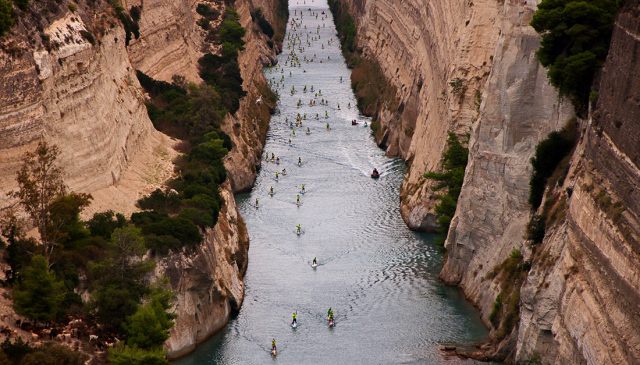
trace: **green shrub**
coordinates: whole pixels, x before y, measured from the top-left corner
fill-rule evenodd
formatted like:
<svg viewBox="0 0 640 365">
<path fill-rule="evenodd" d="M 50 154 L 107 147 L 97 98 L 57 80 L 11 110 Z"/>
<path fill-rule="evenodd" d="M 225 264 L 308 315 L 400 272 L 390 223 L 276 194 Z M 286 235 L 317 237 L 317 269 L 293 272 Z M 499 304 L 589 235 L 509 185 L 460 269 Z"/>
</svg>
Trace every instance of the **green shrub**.
<svg viewBox="0 0 640 365">
<path fill-rule="evenodd" d="M 531 218 L 530 222 L 528 223 L 527 230 L 527 239 L 532 241 L 534 243 L 542 243 L 543 239 L 544 239 L 546 227 L 545 226 L 545 219 L 543 216 L 535 214 Z"/>
<path fill-rule="evenodd" d="M 137 24 L 139 21 L 141 17 L 141 13 L 142 9 L 141 6 L 131 6 L 129 13 L 133 21 Z"/>
<path fill-rule="evenodd" d="M 146 350 L 128 346 L 120 345 L 108 350 L 108 359 L 111 365 L 169 365 L 169 363 L 166 359 L 164 352 L 161 348 L 150 350 Z"/>
<path fill-rule="evenodd" d="M 34 348 L 27 354 L 23 357 L 19 364 L 20 365 L 83 365 L 88 358 L 85 354 L 72 350 L 65 346 L 56 344 L 46 344 L 42 346 Z"/>
<path fill-rule="evenodd" d="M 490 314 L 489 319 L 494 326 L 496 328 L 499 324 L 499 318 L 500 312 L 502 309 L 502 297 L 501 293 L 496 296 L 496 298 L 492 307 L 492 310 Z"/>
<path fill-rule="evenodd" d="M 23 341 L 21 337 L 17 337 L 13 342 L 7 337 L 0 345 L 2 352 L 7 358 L 15 363 L 19 363 L 24 357 L 26 355 L 34 350 L 28 344 Z"/>
<path fill-rule="evenodd" d="M 491 278 L 497 280 L 501 289 L 495 300 L 489 319 L 495 331 L 494 335 L 499 341 L 509 334 L 517 323 L 519 318 L 520 288 L 526 276 L 526 272 L 530 267 L 530 263 L 524 263 L 522 254 L 519 249 L 514 249 L 504 261 L 493 269 Z"/>
<path fill-rule="evenodd" d="M 96 43 L 96 40 L 94 36 L 91 32 L 84 30 L 80 30 L 80 33 L 83 38 L 93 45 L 97 44 Z"/>
<path fill-rule="evenodd" d="M 57 319 L 63 312 L 61 305 L 65 294 L 64 285 L 49 269 L 48 263 L 44 256 L 37 255 L 32 258 L 30 263 L 23 271 L 22 277 L 13 292 L 14 308 L 17 313 L 23 315 L 28 318 L 38 321 L 49 321 Z"/>
<path fill-rule="evenodd" d="M 239 22 L 239 16 L 236 11 L 232 7 L 228 7 L 225 12 L 222 22 L 218 31 L 219 35 L 220 43 L 224 44 L 227 43 L 232 44 L 235 49 L 239 50 L 243 47 L 244 43 L 243 38 L 245 34 L 245 30 L 244 29 Z"/>
<path fill-rule="evenodd" d="M 438 223 L 439 227 L 438 231 L 443 234 L 447 233 L 452 219 L 456 210 L 458 198 L 461 192 L 466 167 L 468 160 L 468 149 L 461 144 L 458 138 L 455 134 L 450 132 L 447 141 L 447 147 L 443 155 L 443 172 L 429 172 L 425 173 L 424 177 L 438 182 L 434 187 L 434 191 L 438 191 L 446 188 L 447 192 L 436 197 L 439 201 L 435 208 Z"/>
<path fill-rule="evenodd" d="M 20 365 L 82 365 L 86 360 L 86 355 L 72 350 L 65 346 L 49 343 L 43 345 L 38 347 L 31 347 L 19 337 L 12 343 L 7 337 L 0 347 L 0 364 L 7 365 L 11 364 Z"/>
<path fill-rule="evenodd" d="M 121 4 L 119 0 L 109 0 L 109 2 L 114 9 L 118 18 L 121 22 L 125 30 L 125 45 L 129 45 L 131 38 L 132 40 L 132 34 L 136 39 L 140 37 L 140 33 L 138 21 L 133 19 L 127 12 Z M 139 20 L 139 13 L 136 13 L 136 15 Z"/>
<path fill-rule="evenodd" d="M 542 0 L 530 24 L 542 35 L 541 46 L 537 55 L 542 65 L 548 68 L 550 82 L 558 88 L 561 94 L 570 96 L 579 111 L 584 112 L 595 73 L 606 59 L 616 12 L 621 4 L 622 0 L 596 0 L 592 1 L 574 0 Z"/>
<path fill-rule="evenodd" d="M 156 189 L 149 195 L 138 200 L 137 205 L 140 208 L 146 210 L 154 210 L 161 213 L 169 214 L 174 213 L 179 209 L 180 205 L 180 199 L 177 193 L 167 193 L 159 189 Z"/>
<path fill-rule="evenodd" d="M 548 178 L 552 175 L 557 166 L 572 149 L 575 142 L 561 132 L 552 132 L 548 137 L 537 145 L 534 157 L 531 160 L 533 170 L 530 182 L 530 187 L 529 202 L 533 210 L 538 208 L 541 204 Z"/>
<path fill-rule="evenodd" d="M 209 6 L 208 4 L 204 3 L 199 3 L 196 8 L 196 12 L 204 18 L 204 19 L 209 20 L 215 20 L 220 14 L 220 13 Z"/>
<path fill-rule="evenodd" d="M 167 312 L 171 307 L 171 302 L 173 298 L 173 294 L 169 291 L 161 288 L 156 288 L 151 293 L 145 304 L 139 306 L 136 312 L 128 318 L 125 326 L 127 333 L 127 345 L 144 349 L 149 349 L 158 348 L 162 346 L 165 340 L 169 338 L 169 330 L 173 325 L 173 318 L 175 317 Z"/>
<path fill-rule="evenodd" d="M 136 74 L 139 81 L 141 85 L 152 97 L 161 95 L 170 91 L 175 92 L 179 94 L 186 95 L 186 90 L 177 85 L 163 81 L 153 79 L 140 70 L 136 70 Z"/>
<path fill-rule="evenodd" d="M 222 102 L 228 112 L 234 113 L 238 110 L 240 98 L 247 94 L 242 87 L 242 79 L 239 66 L 237 62 L 237 50 L 233 44 L 229 43 L 223 43 L 222 56 L 214 55 L 209 53 L 204 55 L 199 61 L 200 76 L 207 84 L 215 87 L 221 94 L 226 95 Z"/>
<path fill-rule="evenodd" d="M 13 25 L 15 21 L 14 16 L 11 0 L 0 0 L 0 36 L 1 36 L 8 32 Z"/>
<path fill-rule="evenodd" d="M 203 239 L 197 227 L 189 220 L 182 218 L 172 218 L 168 217 L 158 222 L 151 223 L 142 227 L 143 232 L 146 234 L 150 234 L 162 236 L 164 235 L 176 237 L 183 245 L 194 245 L 199 243 Z"/>
<path fill-rule="evenodd" d="M 90 231 L 92 236 L 98 236 L 102 237 L 109 240 L 113 232 L 116 228 L 120 228 L 125 226 L 127 222 L 123 214 L 119 213 L 116 214 L 110 210 L 105 212 L 95 213 L 92 218 L 86 224 Z"/>
<path fill-rule="evenodd" d="M 89 274 L 93 290 L 92 296 L 92 306 L 97 322 L 109 329 L 122 332 L 125 319 L 136 311 L 141 298 L 148 293 L 148 284 L 145 277 L 154 267 L 153 261 L 140 259 L 147 250 L 142 233 L 136 226 L 129 225 L 122 228 L 118 228 L 114 230 L 107 250 L 107 256 L 103 259 L 92 264 Z"/>
<path fill-rule="evenodd" d="M 211 212 L 212 209 L 208 210 L 188 207 L 181 210 L 178 217 L 189 220 L 194 224 L 200 227 L 212 227 L 215 221 L 213 216 Z"/>
</svg>

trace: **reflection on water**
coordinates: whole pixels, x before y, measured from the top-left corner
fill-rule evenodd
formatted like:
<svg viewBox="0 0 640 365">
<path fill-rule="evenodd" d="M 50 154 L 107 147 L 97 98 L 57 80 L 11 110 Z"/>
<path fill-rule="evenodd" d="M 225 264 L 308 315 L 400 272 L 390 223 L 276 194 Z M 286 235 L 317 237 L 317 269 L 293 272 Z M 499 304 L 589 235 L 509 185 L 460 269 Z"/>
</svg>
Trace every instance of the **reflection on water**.
<svg viewBox="0 0 640 365">
<path fill-rule="evenodd" d="M 367 119 L 359 115 L 349 83 L 349 72 L 341 55 L 332 19 L 325 0 L 306 0 L 307 5 L 290 4 L 291 18 L 297 18 L 299 26 L 293 27 L 289 22 L 288 39 L 301 39 L 294 45 L 287 41 L 276 68 L 264 70 L 280 94 L 279 113 L 273 116 L 265 153 L 279 157 L 280 163 L 264 162 L 253 192 L 238 197 L 239 207 L 248 227 L 251 240 L 249 268 L 246 277 L 246 299 L 238 316 L 219 334 L 199 347 L 195 353 L 175 363 L 180 365 L 223 364 L 261 364 L 271 362 L 283 364 L 332 363 L 336 364 L 441 363 L 454 364 L 462 361 L 443 359 L 437 347 L 442 342 L 470 342 L 482 339 L 486 332 L 473 308 L 465 302 L 457 290 L 445 287 L 436 278 L 442 264 L 442 252 L 433 244 L 431 236 L 410 232 L 401 220 L 399 212 L 399 189 L 405 169 L 401 161 L 387 158 L 373 141 Z M 329 330 L 325 318 L 328 307 L 334 308 L 337 326 Z M 278 341 L 279 356 L 272 360 L 269 350 L 272 337 Z M 290 328 L 291 314 L 298 312 L 298 328 Z M 308 115 L 301 126 L 295 127 L 297 113 Z M 381 179 L 373 180 L 369 175 L 375 166 L 381 173 Z M 306 186 L 298 207 L 296 203 L 302 183 Z M 315 271 L 310 265 L 315 256 L 321 265 Z M 299 67 L 290 55 L 294 48 L 300 63 Z M 296 224 L 301 224 L 301 235 L 296 234 Z M 352 127 L 352 119 L 360 122 Z M 273 186 L 274 196 L 268 195 Z"/>
</svg>

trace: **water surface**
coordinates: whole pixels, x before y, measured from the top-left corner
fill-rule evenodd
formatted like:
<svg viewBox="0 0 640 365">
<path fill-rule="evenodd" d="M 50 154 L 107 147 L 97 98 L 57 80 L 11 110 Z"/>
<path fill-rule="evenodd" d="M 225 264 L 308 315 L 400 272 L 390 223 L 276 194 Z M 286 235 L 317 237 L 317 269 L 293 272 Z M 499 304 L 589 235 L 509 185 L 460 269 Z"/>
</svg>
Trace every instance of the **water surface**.
<svg viewBox="0 0 640 365">
<path fill-rule="evenodd" d="M 350 74 L 341 55 L 334 25 L 325 0 L 307 0 L 305 5 L 290 1 L 291 19 L 295 19 L 300 26 L 288 25 L 287 38 L 300 36 L 295 46 L 286 40 L 284 51 L 279 57 L 279 65 L 264 71 L 280 94 L 279 112 L 272 118 L 265 154 L 279 156 L 280 164 L 264 161 L 253 192 L 238 197 L 239 208 L 248 226 L 251 242 L 246 280 L 246 298 L 239 314 L 221 333 L 199 347 L 196 352 L 175 363 L 181 365 L 228 364 L 388 364 L 397 363 L 456 364 L 462 361 L 444 359 L 438 349 L 440 343 L 480 341 L 487 334 L 476 312 L 455 289 L 444 286 L 437 278 L 444 256 L 430 236 L 413 232 L 406 228 L 399 214 L 399 190 L 405 167 L 400 160 L 387 158 L 373 141 L 367 119 L 359 115 L 349 83 Z M 337 327 L 329 329 L 325 319 L 328 307 L 334 308 Z M 274 360 L 270 355 L 271 338 L 277 339 L 279 354 Z M 289 127 L 299 113 L 308 115 L 300 127 Z M 291 314 L 298 312 L 299 328 L 290 328 Z M 375 166 L 383 175 L 377 181 L 369 177 Z M 303 183 L 306 191 L 298 207 L 295 201 Z M 300 66 L 290 63 L 292 51 L 298 55 Z M 311 267 L 312 257 L 317 257 L 320 265 L 316 270 Z M 302 225 L 302 235 L 296 235 L 296 224 Z M 275 172 L 287 171 L 276 180 Z M 308 106 L 311 99 L 316 99 L 316 106 Z M 328 106 L 321 105 L 322 98 L 328 100 Z M 353 118 L 360 123 L 356 126 L 350 125 Z M 276 195 L 269 196 L 271 186 Z M 297 91 L 291 95 L 291 86 Z"/>
</svg>

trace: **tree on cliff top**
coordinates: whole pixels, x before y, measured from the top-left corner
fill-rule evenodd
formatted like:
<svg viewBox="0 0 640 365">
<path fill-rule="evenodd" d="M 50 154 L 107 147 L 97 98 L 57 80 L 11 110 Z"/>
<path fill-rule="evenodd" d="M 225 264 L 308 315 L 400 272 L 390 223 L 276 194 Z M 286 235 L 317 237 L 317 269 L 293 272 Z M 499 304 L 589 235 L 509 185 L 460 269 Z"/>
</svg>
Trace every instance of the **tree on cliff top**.
<svg viewBox="0 0 640 365">
<path fill-rule="evenodd" d="M 594 76 L 606 58 L 609 46 L 615 15 L 622 0 L 543 0 L 539 5 L 531 23 L 535 30 L 542 35 L 541 46 L 537 54 L 539 60 L 542 65 L 548 68 L 548 75 L 551 83 L 558 88 L 561 94 L 570 96 L 579 112 L 585 111 Z"/>
<path fill-rule="evenodd" d="M 28 152 L 24 158 L 16 179 L 20 190 L 9 193 L 11 196 L 18 199 L 20 204 L 27 213 L 39 231 L 44 248 L 45 256 L 49 258 L 54 248 L 54 243 L 50 234 L 50 216 L 52 203 L 66 192 L 66 187 L 63 180 L 63 172 L 56 162 L 60 152 L 58 147 L 41 141 L 34 152 Z"/>
</svg>

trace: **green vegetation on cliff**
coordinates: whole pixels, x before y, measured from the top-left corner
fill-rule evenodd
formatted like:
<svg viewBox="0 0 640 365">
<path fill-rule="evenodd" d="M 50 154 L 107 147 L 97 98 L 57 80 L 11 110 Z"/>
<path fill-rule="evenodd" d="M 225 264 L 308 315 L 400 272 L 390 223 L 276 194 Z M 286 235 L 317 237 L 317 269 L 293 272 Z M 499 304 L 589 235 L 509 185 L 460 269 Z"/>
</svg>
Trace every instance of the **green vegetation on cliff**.
<svg viewBox="0 0 640 365">
<path fill-rule="evenodd" d="M 460 194 L 468 159 L 468 149 L 462 145 L 458 138 L 454 133 L 450 132 L 447 141 L 447 146 L 442 159 L 442 172 L 426 172 L 423 177 L 437 182 L 433 189 L 435 191 L 446 189 L 446 193 L 436 195 L 438 202 L 435 208 L 440 233 L 446 236 L 452 219 L 456 210 L 458 198 Z"/>
<path fill-rule="evenodd" d="M 89 195 L 71 192 L 65 187 L 62 169 L 57 165 L 58 148 L 41 142 L 34 153 L 27 153 L 17 177 L 18 189 L 12 194 L 29 214 L 30 222 L 39 230 L 40 242 L 26 236 L 24 224 L 10 211 L 3 215 L 0 226 L 0 233 L 7 243 L 7 261 L 10 267 L 7 284 L 13 285 L 12 296 L 15 311 L 36 323 L 49 323 L 55 328 L 58 322 L 65 323 L 70 317 L 81 318 L 102 338 L 117 337 L 126 340 L 128 345 L 144 351 L 157 352 L 166 338 L 168 329 L 172 326 L 171 315 L 167 312 L 171 298 L 170 292 L 150 284 L 149 274 L 154 267 L 154 262 L 144 256 L 150 248 L 143 231 L 112 212 L 98 213 L 90 221 L 82 221 L 79 216 L 93 198 Z M 85 302 L 76 292 L 89 291 L 91 299 Z M 140 321 L 154 325 L 146 327 L 144 335 L 140 334 Z"/>
<path fill-rule="evenodd" d="M 234 113 L 238 110 L 240 99 L 246 94 L 242 87 L 243 80 L 242 79 L 238 62 L 238 52 L 243 49 L 244 45 L 243 39 L 245 32 L 239 22 L 239 16 L 233 8 L 227 8 L 223 17 L 223 20 L 216 34 L 216 39 L 218 43 L 222 45 L 221 55 L 207 53 L 199 60 L 200 76 L 207 84 L 213 87 L 218 94 L 223 96 L 221 100 L 227 112 Z"/>
<path fill-rule="evenodd" d="M 228 6 L 221 25 L 214 37 L 222 47 L 220 55 L 207 54 L 200 61 L 201 76 L 206 81 L 201 85 L 188 84 L 182 77 L 175 77 L 172 83 L 157 81 L 138 71 L 139 81 L 149 94 L 148 112 L 156 128 L 182 140 L 180 147 L 182 154 L 175 162 L 177 177 L 169 181 L 164 189 L 158 189 L 137 202 L 142 211 L 132 214 L 130 219 L 111 211 L 96 213 L 89 221 L 79 218 L 92 199 L 91 195 L 71 192 L 63 181 L 64 173 L 57 163 L 59 148 L 41 142 L 35 151 L 27 154 L 17 177 L 19 188 L 12 194 L 39 233 L 39 239 L 29 238 L 25 232 L 26 226 L 15 212 L 10 211 L 0 217 L 0 243 L 7 243 L 6 256 L 11 269 L 8 273 L 6 284 L 11 285 L 15 310 L 37 325 L 42 323 L 57 329 L 73 318 L 80 318 L 90 331 L 98 336 L 101 346 L 110 341 L 122 340 L 120 344 L 109 350 L 109 361 L 114 364 L 167 364 L 162 346 L 173 324 L 173 316 L 168 312 L 174 295 L 154 278 L 155 257 L 166 254 L 170 250 L 188 250 L 202 242 L 204 229 L 215 226 L 223 202 L 219 194 L 220 185 L 227 179 L 223 159 L 232 146 L 230 138 L 219 129 L 226 114 L 235 112 L 244 93 L 237 57 L 243 46 L 244 31 L 234 10 Z M 40 359 L 50 348 L 23 348 L 18 345 L 9 351 L 23 351 L 19 357 L 0 351 L 0 358 L 6 354 L 12 364 L 22 364 L 31 357 Z M 140 17 L 140 8 L 132 8 L 130 19 L 134 24 Z M 88 293 L 88 298 L 82 297 L 77 293 Z M 137 36 L 134 28 L 126 31 Z"/>
<path fill-rule="evenodd" d="M 13 25 L 15 21 L 14 16 L 11 0 L 0 0 L 0 36 L 4 35 Z"/>
<path fill-rule="evenodd" d="M 501 289 L 495 300 L 489 319 L 495 331 L 494 335 L 498 341 L 510 334 L 519 321 L 520 288 L 530 267 L 530 263 L 523 261 L 523 257 L 521 253 L 518 249 L 514 249 L 504 261 L 487 274 L 487 279 L 495 279 L 499 284 Z"/>
<path fill-rule="evenodd" d="M 548 68 L 550 82 L 558 88 L 561 94 L 570 96 L 579 112 L 585 111 L 594 77 L 606 58 L 608 51 L 615 16 L 622 0 L 596 0 L 592 1 L 576 0 L 542 0 L 530 24 L 542 35 L 542 43 L 537 55 L 542 65 Z"/>
<path fill-rule="evenodd" d="M 262 9 L 258 8 L 258 9 L 252 11 L 251 14 L 252 20 L 258 25 L 261 30 L 267 37 L 271 38 L 274 36 L 275 32 L 272 26 L 264 16 Z"/>
<path fill-rule="evenodd" d="M 548 180 L 554 172 L 562 160 L 567 156 L 574 146 L 575 140 L 574 132 L 567 128 L 559 132 L 552 132 L 542 141 L 537 145 L 535 153 L 531 160 L 533 170 L 530 181 L 530 186 L 529 203 L 534 210 L 540 206 Z"/>
</svg>

